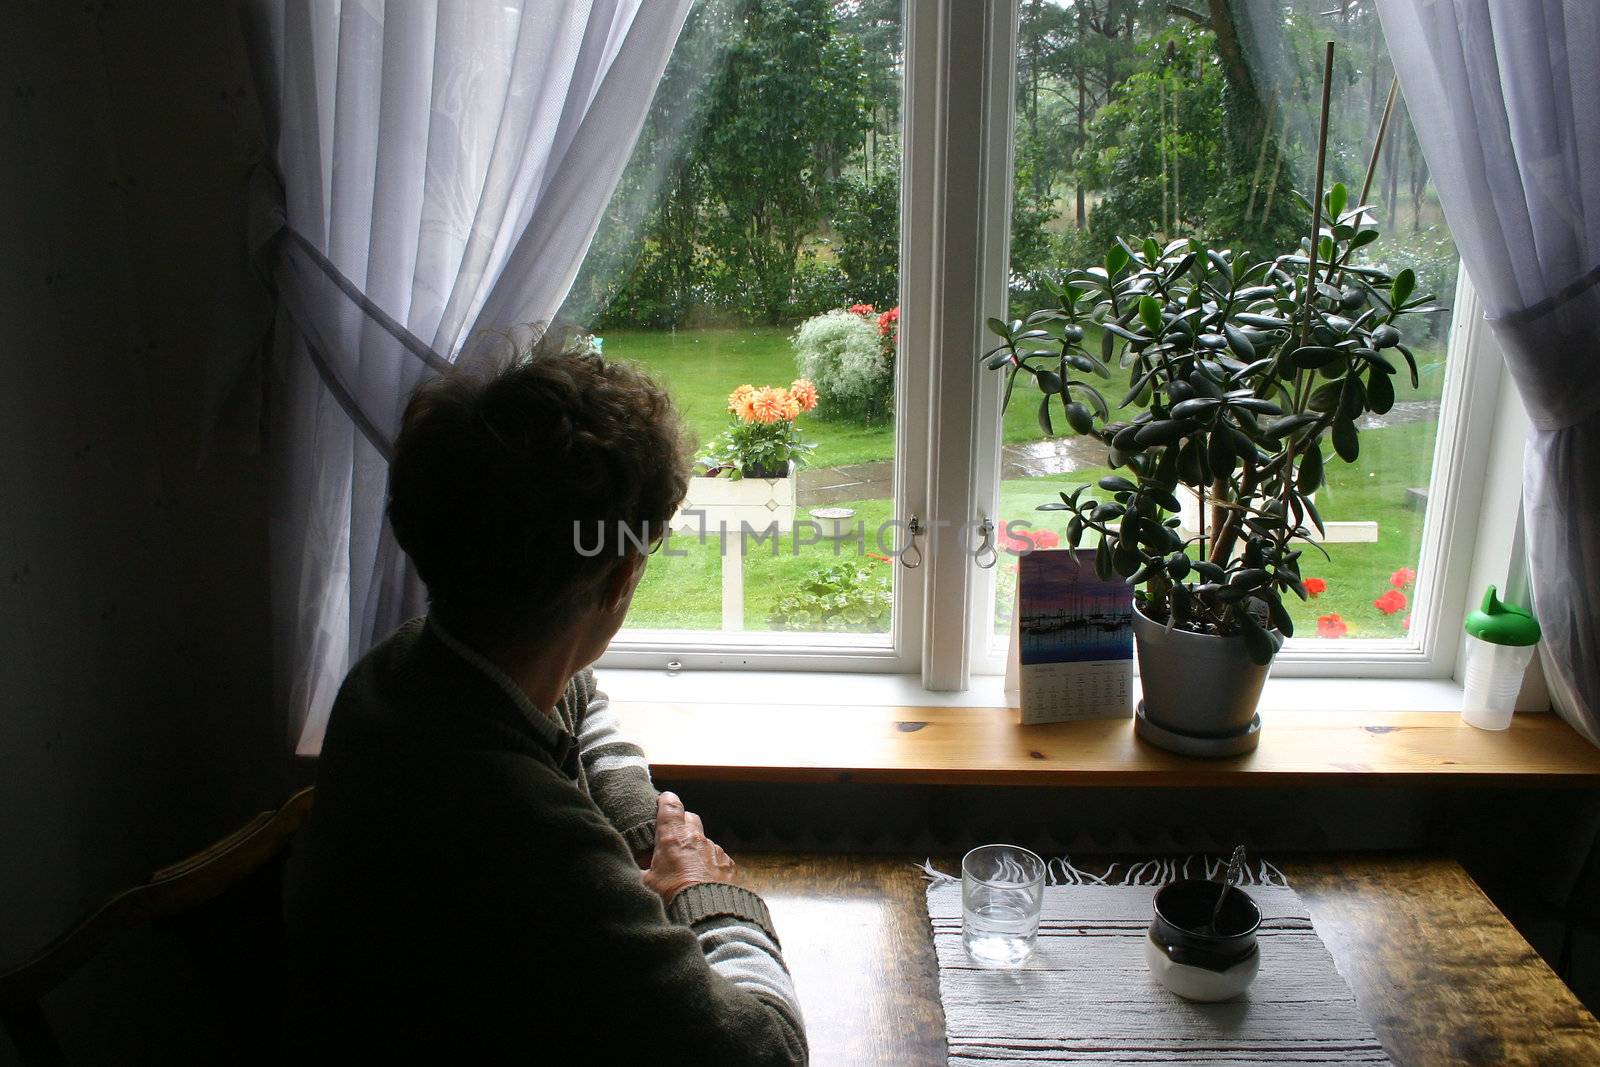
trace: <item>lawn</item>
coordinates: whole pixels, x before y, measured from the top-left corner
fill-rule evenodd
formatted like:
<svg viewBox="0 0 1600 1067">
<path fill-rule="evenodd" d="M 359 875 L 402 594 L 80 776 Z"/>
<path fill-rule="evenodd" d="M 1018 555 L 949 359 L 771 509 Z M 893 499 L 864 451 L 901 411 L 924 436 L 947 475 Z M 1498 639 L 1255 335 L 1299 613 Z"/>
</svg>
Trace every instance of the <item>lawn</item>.
<svg viewBox="0 0 1600 1067">
<path fill-rule="evenodd" d="M 1328 521 L 1377 521 L 1379 539 L 1374 543 L 1342 543 L 1327 545 L 1327 559 L 1314 547 L 1306 545 L 1301 574 L 1324 580 L 1327 590 L 1307 603 L 1291 597 L 1286 601 L 1300 637 L 1314 636 L 1318 616 L 1337 613 L 1349 628 L 1347 637 L 1401 637 L 1407 609 L 1386 616 L 1372 602 L 1389 588 L 1389 576 L 1402 567 L 1415 568 L 1420 552 L 1423 512 L 1406 504 L 1406 487 L 1427 485 L 1437 427 L 1432 421 L 1365 431 L 1361 436 L 1362 454 L 1357 465 L 1329 464 L 1327 485 L 1316 495 L 1319 509 Z M 1046 477 L 1011 480 L 1002 483 L 1000 513 L 1005 520 L 1024 520 L 1036 528 L 1063 532 L 1065 524 L 1055 514 L 1034 512 L 1037 504 L 1058 500 L 1060 492 L 1097 479 L 1110 471 L 1100 468 Z M 1009 607 L 1009 582 L 1002 589 L 1002 608 Z M 1415 586 L 1405 589 L 1408 599 Z"/>
<path fill-rule="evenodd" d="M 671 390 L 698 448 L 727 427 L 726 396 L 740 383 L 786 385 L 796 376 L 789 327 L 749 326 L 740 328 L 668 331 L 607 331 L 603 336 L 607 356 L 629 359 L 645 367 Z M 864 425 L 846 420 L 830 420 L 823 410 L 800 422 L 807 439 L 818 445 L 812 464 L 828 467 L 893 458 L 893 425 L 889 424 Z M 1003 423 L 1005 443 L 1021 443 L 1042 438 L 1036 415 L 1040 393 L 1029 381 L 1019 382 Z M 1442 388 L 1442 358 L 1439 349 L 1416 352 L 1425 369 L 1420 390 L 1400 389 L 1400 399 L 1437 399 Z M 1101 383 L 1112 404 L 1120 399 L 1126 383 L 1118 376 L 1117 384 Z"/>
<path fill-rule="evenodd" d="M 1428 421 L 1364 432 L 1359 465 L 1330 464 L 1329 483 L 1317 497 L 1325 519 L 1378 521 L 1378 543 L 1329 545 L 1330 561 L 1308 546 L 1302 573 L 1325 580 L 1328 590 L 1310 603 L 1289 602 L 1301 636 L 1313 635 L 1318 615 L 1339 614 L 1353 637 L 1401 637 L 1405 610 L 1385 616 L 1371 602 L 1388 588 L 1388 576 L 1398 568 L 1417 565 L 1423 513 L 1406 505 L 1405 488 L 1427 485 L 1436 424 Z M 795 374 L 788 327 L 748 328 L 666 332 L 612 331 L 605 333 L 606 355 L 640 362 L 670 388 L 697 443 L 707 442 L 726 425 L 725 395 L 739 384 L 786 384 Z M 681 536 L 652 561 L 636 597 L 629 625 L 655 629 L 717 629 L 720 625 L 721 562 L 717 545 Z M 774 559 L 765 545 L 746 555 L 746 629 L 767 629 L 771 609 L 815 565 L 834 557 L 833 544 L 805 545 L 795 552 L 787 542 Z M 808 438 L 818 444 L 815 465 L 832 466 L 892 458 L 892 426 L 867 426 L 822 418 L 802 422 Z M 1058 517 L 1033 511 L 1036 504 L 1056 499 L 1061 490 L 1099 478 L 1106 470 L 1088 470 L 1053 476 L 1010 480 L 1002 484 L 1000 517 L 1060 531 Z M 1003 428 L 1008 444 L 1041 438 L 1036 419 L 1037 393 L 1029 383 L 1020 383 Z M 1401 400 L 1438 397 L 1444 375 L 1438 351 L 1417 353 L 1425 368 L 1421 390 L 1401 389 Z M 888 500 L 847 501 L 871 531 L 891 516 Z M 1011 580 L 1001 574 L 1001 607 L 1009 606 Z M 857 557 L 868 572 L 887 566 L 869 557 Z M 840 551 L 855 556 L 858 548 L 848 542 Z"/>
<path fill-rule="evenodd" d="M 738 384 L 788 385 L 797 375 L 788 327 L 756 326 L 693 331 L 606 331 L 603 337 L 606 356 L 636 361 L 670 389 L 698 449 L 728 426 L 727 396 Z M 829 420 L 823 411 L 804 417 L 800 424 L 806 439 L 819 445 L 813 463 L 824 467 L 892 458 L 893 452 L 892 424 L 865 425 L 845 420 Z"/>
</svg>

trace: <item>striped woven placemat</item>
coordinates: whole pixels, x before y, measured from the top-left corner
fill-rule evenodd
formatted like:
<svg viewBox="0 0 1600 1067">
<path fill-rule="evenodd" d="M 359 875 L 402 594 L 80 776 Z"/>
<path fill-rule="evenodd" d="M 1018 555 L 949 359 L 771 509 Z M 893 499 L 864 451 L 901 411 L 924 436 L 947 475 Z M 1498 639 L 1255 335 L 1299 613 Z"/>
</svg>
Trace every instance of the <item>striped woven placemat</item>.
<svg viewBox="0 0 1600 1067">
<path fill-rule="evenodd" d="M 961 940 L 962 903 L 960 881 L 933 872 L 926 897 L 938 962 L 951 1065 L 1069 1063 L 1114 1064 L 1234 1064 L 1389 1063 L 1316 931 L 1304 902 L 1268 867 L 1257 867 L 1248 890 L 1262 909 L 1260 974 L 1243 998 L 1222 1004 L 1193 1004 L 1169 992 L 1151 977 L 1142 954 L 1156 888 L 1179 871 L 1169 860 L 1131 867 L 1116 884 L 1053 860 L 1051 884 L 1045 887 L 1037 952 L 1023 967 L 1009 971 L 979 967 L 966 953 Z"/>
</svg>

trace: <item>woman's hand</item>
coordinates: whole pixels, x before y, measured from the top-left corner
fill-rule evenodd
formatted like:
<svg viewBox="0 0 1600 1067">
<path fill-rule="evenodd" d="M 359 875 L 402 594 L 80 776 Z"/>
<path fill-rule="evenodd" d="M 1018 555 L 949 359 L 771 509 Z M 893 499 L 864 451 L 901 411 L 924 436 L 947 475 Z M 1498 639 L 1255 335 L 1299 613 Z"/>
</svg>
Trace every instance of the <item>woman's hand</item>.
<svg viewBox="0 0 1600 1067">
<path fill-rule="evenodd" d="M 685 810 L 680 799 L 673 793 L 663 791 L 658 798 L 655 847 L 643 879 L 645 884 L 668 902 L 679 892 L 691 885 L 707 882 L 735 883 L 737 875 L 736 865 L 723 849 L 705 836 L 700 816 Z"/>
</svg>

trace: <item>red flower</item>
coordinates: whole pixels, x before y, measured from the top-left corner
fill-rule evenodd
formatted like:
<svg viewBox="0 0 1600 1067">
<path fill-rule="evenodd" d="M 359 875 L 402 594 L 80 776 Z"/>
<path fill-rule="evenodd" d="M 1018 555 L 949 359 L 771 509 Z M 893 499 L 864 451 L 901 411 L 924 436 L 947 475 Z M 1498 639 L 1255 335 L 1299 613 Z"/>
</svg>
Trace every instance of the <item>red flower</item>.
<svg viewBox="0 0 1600 1067">
<path fill-rule="evenodd" d="M 877 328 L 880 336 L 887 336 L 893 332 L 897 326 L 900 316 L 900 310 L 898 306 L 884 312 L 877 317 Z"/>
<path fill-rule="evenodd" d="M 1373 601 L 1373 605 L 1380 611 L 1386 615 L 1392 615 L 1405 608 L 1407 603 L 1407 597 L 1397 589 L 1391 589 Z"/>
<path fill-rule="evenodd" d="M 1318 617 L 1317 623 L 1317 635 L 1322 638 L 1339 638 L 1345 636 L 1348 631 L 1348 626 L 1336 612 Z"/>
<path fill-rule="evenodd" d="M 1326 591 L 1327 586 L 1325 580 L 1318 578 L 1306 578 L 1303 583 L 1306 591 L 1311 598 L 1315 598 Z"/>
<path fill-rule="evenodd" d="M 858 303 L 850 306 L 847 310 L 851 313 L 863 316 L 870 316 L 876 314 L 876 310 L 871 304 L 863 303 Z"/>
<path fill-rule="evenodd" d="M 998 545 L 1001 550 L 1018 555 L 1026 554 L 1035 550 L 1057 548 L 1060 543 L 1060 536 L 1050 530 L 1022 528 L 1018 529 L 1012 528 L 1011 524 L 1003 522 L 998 535 Z"/>
<path fill-rule="evenodd" d="M 1416 571 L 1408 567 L 1401 567 L 1391 575 L 1389 581 L 1391 586 L 1397 590 L 1403 589 L 1414 581 L 1416 577 Z"/>
</svg>

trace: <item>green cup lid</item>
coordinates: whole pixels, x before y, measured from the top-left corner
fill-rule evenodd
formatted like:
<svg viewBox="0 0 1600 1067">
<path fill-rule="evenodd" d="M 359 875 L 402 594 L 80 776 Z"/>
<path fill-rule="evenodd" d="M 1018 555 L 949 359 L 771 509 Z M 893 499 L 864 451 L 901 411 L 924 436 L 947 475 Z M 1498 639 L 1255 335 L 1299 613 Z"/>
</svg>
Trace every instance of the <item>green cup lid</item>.
<svg viewBox="0 0 1600 1067">
<path fill-rule="evenodd" d="M 1487 590 L 1481 608 L 1468 614 L 1465 623 L 1466 632 L 1472 636 L 1491 643 L 1514 646 L 1536 645 L 1541 636 L 1539 624 L 1527 610 L 1500 602 L 1495 586 L 1490 585 Z"/>
</svg>

